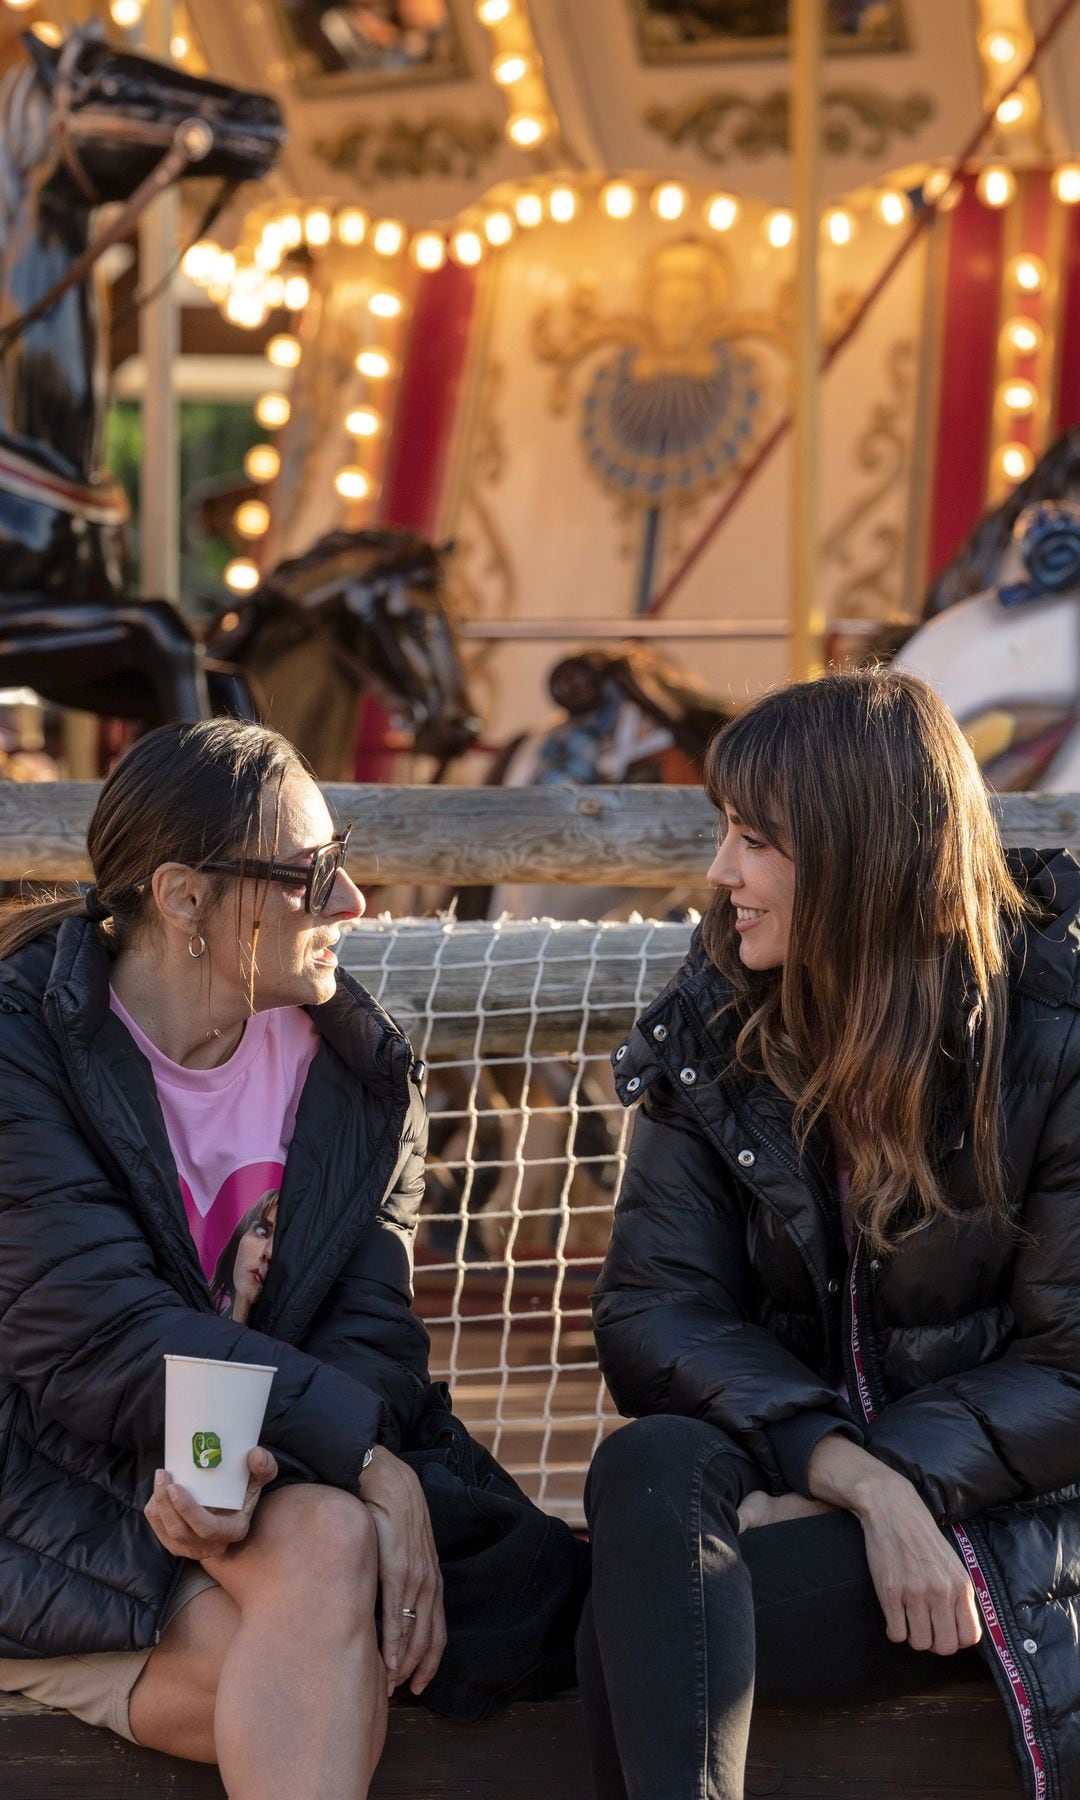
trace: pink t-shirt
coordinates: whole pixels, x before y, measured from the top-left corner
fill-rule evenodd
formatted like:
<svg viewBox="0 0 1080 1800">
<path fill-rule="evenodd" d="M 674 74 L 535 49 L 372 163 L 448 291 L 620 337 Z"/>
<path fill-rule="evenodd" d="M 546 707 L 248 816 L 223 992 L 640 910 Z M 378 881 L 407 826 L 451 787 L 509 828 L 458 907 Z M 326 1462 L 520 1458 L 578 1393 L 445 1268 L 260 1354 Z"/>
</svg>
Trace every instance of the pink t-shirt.
<svg viewBox="0 0 1080 1800">
<path fill-rule="evenodd" d="M 111 992 L 110 1005 L 151 1065 L 189 1225 L 204 1274 L 212 1282 L 218 1259 L 242 1218 L 270 1190 L 279 1189 L 302 1090 L 320 1038 L 309 1016 L 299 1006 L 261 1011 L 247 1021 L 239 1046 L 226 1062 L 214 1068 L 189 1068 L 172 1061 L 157 1048 Z"/>
</svg>

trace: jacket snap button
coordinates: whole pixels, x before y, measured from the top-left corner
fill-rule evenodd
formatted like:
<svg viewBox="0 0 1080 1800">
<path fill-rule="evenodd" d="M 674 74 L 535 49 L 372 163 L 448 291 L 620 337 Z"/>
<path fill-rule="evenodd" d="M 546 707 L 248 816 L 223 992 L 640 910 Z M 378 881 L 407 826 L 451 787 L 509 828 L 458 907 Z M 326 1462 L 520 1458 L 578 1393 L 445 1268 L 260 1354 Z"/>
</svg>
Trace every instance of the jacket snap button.
<svg viewBox="0 0 1080 1800">
<path fill-rule="evenodd" d="M 658 1042 L 664 1042 L 669 1034 L 666 1026 L 662 1024 L 657 1024 L 653 1030 L 653 1037 Z"/>
<path fill-rule="evenodd" d="M 834 1296 L 839 1292 L 840 1284 L 836 1277 L 828 1281 L 827 1286 L 827 1290 L 829 1294 Z"/>
<path fill-rule="evenodd" d="M 696 1079 L 696 1070 L 691 1067 L 684 1067 L 680 1072 L 680 1079 L 684 1084 L 689 1085 L 693 1083 Z"/>
<path fill-rule="evenodd" d="M 738 1153 L 737 1160 L 741 1167 L 748 1168 L 754 1166 L 756 1160 L 755 1153 L 747 1148 Z"/>
<path fill-rule="evenodd" d="M 624 1043 L 618 1047 L 615 1053 L 615 1060 L 618 1061 L 622 1060 L 627 1052 L 628 1044 Z"/>
<path fill-rule="evenodd" d="M 1028 1637 L 1023 1642 L 1023 1647 L 1026 1653 L 1032 1654 L 1037 1653 L 1038 1645 L 1035 1639 Z"/>
<path fill-rule="evenodd" d="M 641 1079 L 636 1076 L 630 1079 L 627 1083 L 627 1090 L 632 1093 L 636 1092 L 641 1086 Z"/>
<path fill-rule="evenodd" d="M 870 1271 L 875 1274 L 879 1272 L 881 1268 L 881 1260 L 878 1258 L 873 1258 L 869 1264 Z"/>
</svg>

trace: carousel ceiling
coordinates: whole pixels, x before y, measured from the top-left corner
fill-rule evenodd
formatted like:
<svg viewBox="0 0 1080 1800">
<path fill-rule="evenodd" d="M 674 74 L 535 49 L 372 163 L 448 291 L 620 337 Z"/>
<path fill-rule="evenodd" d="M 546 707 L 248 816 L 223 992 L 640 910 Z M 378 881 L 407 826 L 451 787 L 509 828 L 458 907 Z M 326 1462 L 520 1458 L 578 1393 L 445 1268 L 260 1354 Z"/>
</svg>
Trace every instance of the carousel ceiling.
<svg viewBox="0 0 1080 1800">
<path fill-rule="evenodd" d="M 73 0 L 2 0 L 8 52 L 20 27 L 46 34 L 96 13 L 112 36 L 140 31 L 151 8 L 167 6 L 177 58 L 228 81 L 271 91 L 285 110 L 291 140 L 263 199 L 319 201 L 335 208 L 351 204 L 409 225 L 449 224 L 501 184 L 522 184 L 551 173 L 668 177 L 782 205 L 791 199 L 791 65 L 786 0 Z M 824 0 L 827 24 L 822 91 L 823 190 L 834 201 L 879 183 L 891 173 L 950 159 L 996 91 L 1005 89 L 1059 0 Z M 1036 75 L 1005 109 L 987 150 L 1014 163 L 1063 160 L 1080 149 L 1076 72 L 1080 72 L 1080 6 Z"/>
</svg>

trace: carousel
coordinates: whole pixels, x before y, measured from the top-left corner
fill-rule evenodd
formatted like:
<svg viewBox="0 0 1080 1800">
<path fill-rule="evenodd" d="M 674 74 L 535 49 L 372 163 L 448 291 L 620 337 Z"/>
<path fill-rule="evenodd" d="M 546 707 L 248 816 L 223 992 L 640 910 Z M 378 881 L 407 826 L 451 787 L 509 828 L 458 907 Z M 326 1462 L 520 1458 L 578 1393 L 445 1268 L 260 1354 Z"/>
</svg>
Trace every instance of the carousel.
<svg viewBox="0 0 1080 1800">
<path fill-rule="evenodd" d="M 1059 0 L 484 0 L 3 0 L 0 10 L 2 188 L 0 496 L 0 719 L 10 775 L 66 774 L 95 776 L 132 733 L 162 719 L 225 710 L 267 718 L 297 741 L 323 779 L 450 784 L 687 781 L 715 722 L 764 685 L 866 652 L 896 654 L 942 688 L 997 786 L 1080 789 L 1080 658 L 1074 611 L 1080 564 L 1080 3 Z"/>
</svg>

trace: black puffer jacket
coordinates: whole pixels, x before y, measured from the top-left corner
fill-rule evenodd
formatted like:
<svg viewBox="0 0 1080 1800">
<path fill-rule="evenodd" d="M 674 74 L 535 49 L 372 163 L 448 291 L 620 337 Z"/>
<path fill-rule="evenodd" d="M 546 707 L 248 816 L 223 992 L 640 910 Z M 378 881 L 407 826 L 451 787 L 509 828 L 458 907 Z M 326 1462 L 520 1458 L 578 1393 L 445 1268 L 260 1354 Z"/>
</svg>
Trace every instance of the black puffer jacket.
<svg viewBox="0 0 1080 1800">
<path fill-rule="evenodd" d="M 984 1614 L 983 1648 L 1007 1703 L 1030 1800 L 1080 1800 L 1080 1231 L 1080 868 L 1071 856 L 1024 853 L 1013 861 L 1056 920 L 1044 928 L 1024 927 L 1014 946 L 1003 1102 L 1010 1198 L 1026 1230 L 1018 1242 L 978 1217 L 964 1116 L 970 1073 L 960 1067 L 941 1111 L 938 1151 L 950 1195 L 969 1217 L 939 1222 L 883 1257 L 845 1249 L 828 1144 L 817 1138 L 801 1158 L 791 1135 L 791 1107 L 768 1082 L 731 1075 L 732 1029 L 716 1017 L 727 989 L 696 941 L 685 969 L 614 1054 L 617 1085 L 624 1102 L 643 1101 L 594 1309 L 600 1364 L 620 1411 L 632 1415 L 666 1411 L 707 1418 L 743 1443 L 773 1491 L 805 1487 L 807 1458 L 822 1434 L 841 1427 L 911 1480 L 968 1562 Z M 835 1391 L 842 1380 L 853 1398 L 850 1408 Z"/>
<path fill-rule="evenodd" d="M 429 1401 L 426 1332 L 410 1311 L 412 1233 L 422 1192 L 425 1110 L 407 1041 L 372 999 L 342 975 L 335 998 L 311 1012 L 323 1038 L 305 1085 L 284 1175 L 273 1263 L 247 1328 L 216 1315 L 190 1236 L 149 1065 L 108 1006 L 108 955 L 95 928 L 75 919 L 0 964 L 0 1657 L 86 1653 L 151 1646 L 181 1566 L 157 1541 L 141 1515 L 163 1447 L 164 1352 L 277 1364 L 263 1438 L 286 1474 L 354 1489 L 365 1449 L 378 1438 L 395 1450 L 416 1430 Z"/>
</svg>

